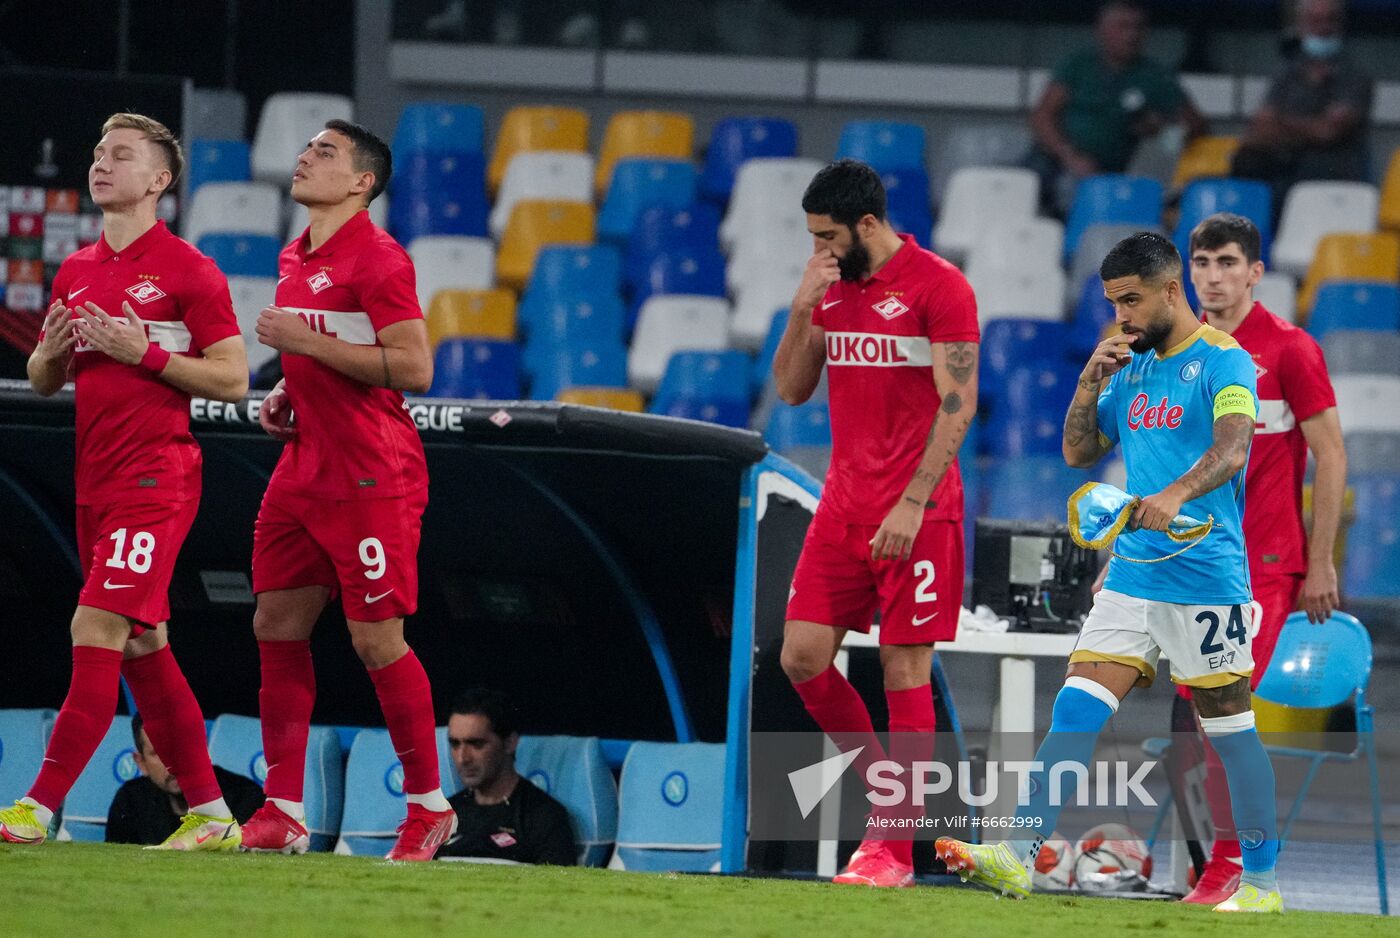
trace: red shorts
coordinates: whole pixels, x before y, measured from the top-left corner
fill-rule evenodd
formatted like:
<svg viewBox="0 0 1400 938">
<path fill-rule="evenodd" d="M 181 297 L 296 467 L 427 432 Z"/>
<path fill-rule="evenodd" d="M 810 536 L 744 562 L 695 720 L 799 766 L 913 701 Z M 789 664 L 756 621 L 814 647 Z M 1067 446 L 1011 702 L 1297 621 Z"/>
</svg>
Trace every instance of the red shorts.
<svg viewBox="0 0 1400 938">
<path fill-rule="evenodd" d="M 407 616 L 416 611 L 418 584 L 417 555 L 421 530 L 421 516 L 428 500 L 426 487 L 403 497 L 353 500 L 314 499 L 271 487 L 266 491 L 255 526 L 252 565 L 254 593 L 322 585 L 341 598 L 345 615 L 350 620 L 372 622 Z"/>
<path fill-rule="evenodd" d="M 1288 574 L 1273 574 L 1254 577 L 1251 582 L 1253 598 L 1262 608 L 1258 630 L 1252 639 L 1250 648 L 1254 664 L 1250 680 L 1252 690 L 1257 688 L 1269 665 L 1285 620 L 1296 609 L 1304 580 L 1304 576 Z M 1178 694 L 1190 700 L 1190 689 L 1184 685 L 1178 685 Z"/>
<path fill-rule="evenodd" d="M 169 588 L 178 554 L 197 514 L 199 498 L 179 502 L 123 502 L 77 506 L 77 548 L 85 569 L 85 583 L 79 595 L 79 605 L 108 611 L 134 620 L 133 635 L 169 619 Z"/>
<path fill-rule="evenodd" d="M 786 618 L 869 633 L 877 605 L 880 612 L 880 644 L 885 645 L 910 645 L 954 640 L 962 606 L 964 571 L 963 524 L 958 521 L 925 521 L 916 537 L 910 560 L 872 560 L 870 542 L 878 530 L 877 525 L 849 525 L 830 518 L 820 508 L 810 524 L 793 579 Z"/>
</svg>

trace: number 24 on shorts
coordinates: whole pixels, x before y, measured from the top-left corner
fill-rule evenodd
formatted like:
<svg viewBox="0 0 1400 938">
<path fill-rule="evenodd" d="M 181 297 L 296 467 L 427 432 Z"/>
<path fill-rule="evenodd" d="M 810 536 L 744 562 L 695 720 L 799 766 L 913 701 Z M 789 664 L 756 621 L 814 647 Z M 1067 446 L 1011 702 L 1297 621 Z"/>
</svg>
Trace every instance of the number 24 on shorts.
<svg viewBox="0 0 1400 938">
<path fill-rule="evenodd" d="M 1201 655 L 1212 655 L 1224 651 L 1225 644 L 1217 640 L 1217 635 L 1220 625 L 1220 618 L 1214 611 L 1206 610 L 1196 615 L 1196 621 L 1206 625 L 1207 630 L 1200 646 Z M 1240 645 L 1244 645 L 1248 638 L 1248 633 L 1243 621 L 1241 605 L 1235 604 L 1231 609 L 1225 632 L 1225 637 L 1235 641 Z"/>
</svg>

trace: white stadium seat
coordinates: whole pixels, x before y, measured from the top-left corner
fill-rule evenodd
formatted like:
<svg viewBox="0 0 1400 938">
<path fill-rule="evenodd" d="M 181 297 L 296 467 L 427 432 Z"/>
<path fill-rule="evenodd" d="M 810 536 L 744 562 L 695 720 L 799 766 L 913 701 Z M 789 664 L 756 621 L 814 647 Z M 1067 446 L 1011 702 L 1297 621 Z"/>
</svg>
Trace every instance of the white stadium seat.
<svg viewBox="0 0 1400 938">
<path fill-rule="evenodd" d="M 721 350 L 726 348 L 729 323 L 729 306 L 725 300 L 715 297 L 691 295 L 658 295 L 648 299 L 640 310 L 628 359 L 628 379 L 633 387 L 648 394 L 655 390 L 673 353 L 682 350 Z"/>
<path fill-rule="evenodd" d="M 499 239 L 505 230 L 512 209 L 517 201 L 530 200 L 592 202 L 595 163 L 591 154 L 571 152 L 532 151 L 519 153 L 511 159 L 490 216 L 489 227 L 493 237 Z"/>
<path fill-rule="evenodd" d="M 1056 265 L 1034 269 L 1020 266 L 1002 268 L 978 270 L 976 278 L 968 277 L 976 296 L 980 323 L 984 323 L 991 319 L 1007 317 L 1063 321 L 1062 303 L 1066 287 L 1066 278 L 1062 269 Z"/>
<path fill-rule="evenodd" d="M 184 220 L 183 239 L 196 244 L 202 236 L 212 233 L 229 233 L 280 236 L 282 232 L 282 200 L 280 191 L 274 186 L 263 183 L 224 182 L 204 184 L 194 194 Z"/>
<path fill-rule="evenodd" d="M 256 333 L 256 322 L 261 311 L 274 302 L 277 280 L 273 278 L 253 277 L 229 277 L 228 282 L 232 303 L 245 342 L 249 369 L 253 373 L 277 354 L 275 350 L 259 342 Z"/>
<path fill-rule="evenodd" d="M 283 93 L 272 94 L 264 104 L 259 118 L 251 155 L 251 170 L 254 179 L 273 183 L 283 188 L 289 188 L 297 157 L 310 139 L 323 130 L 326 122 L 333 119 L 352 120 L 353 106 L 350 98 L 341 95 L 310 93 Z"/>
<path fill-rule="evenodd" d="M 492 286 L 496 251 L 490 238 L 449 235 L 435 235 L 416 238 L 408 248 L 416 269 L 418 294 L 421 308 L 426 311 L 434 294 L 439 291 L 449 289 L 472 290 L 487 289 Z"/>
<path fill-rule="evenodd" d="M 1037 217 L 1028 219 L 1006 220 L 996 219 L 989 222 L 977 236 L 967 257 L 965 268 L 971 278 L 976 270 L 1021 266 L 1038 269 L 1059 265 L 1063 254 L 1064 226 L 1054 219 Z"/>
<path fill-rule="evenodd" d="M 728 209 L 720 227 L 720 243 L 727 252 L 737 244 L 750 238 L 760 240 L 768 230 L 783 230 L 782 220 L 799 221 L 805 229 L 805 215 L 801 206 L 801 198 L 814 175 L 826 165 L 823 161 L 804 158 L 755 158 L 746 161 L 740 166 Z"/>
<path fill-rule="evenodd" d="M 1287 274 L 1275 271 L 1269 271 L 1264 273 L 1259 283 L 1253 288 L 1253 297 L 1270 311 L 1290 323 L 1296 322 L 1297 291 L 1294 279 Z"/>
<path fill-rule="evenodd" d="M 815 241 L 807 229 L 804 217 L 800 225 L 792 220 L 785 220 L 781 228 L 769 228 L 766 238 L 758 239 L 746 238 L 731 250 L 726 266 L 726 285 L 730 292 L 736 295 L 754 285 L 778 278 L 786 278 L 794 265 L 798 270 L 798 279 L 813 253 Z M 795 290 L 797 281 L 793 281 L 790 289 Z"/>
<path fill-rule="evenodd" d="M 735 297 L 734 310 L 730 328 L 730 342 L 733 347 L 751 351 L 759 349 L 767 336 L 775 312 L 790 306 L 802 273 L 802 267 L 788 269 L 782 277 L 750 285 Z"/>
<path fill-rule="evenodd" d="M 1357 182 L 1300 182 L 1289 188 L 1272 251 L 1272 267 L 1298 277 L 1304 275 L 1312 261 L 1319 241 L 1324 235 L 1337 232 L 1371 233 L 1377 230 L 1379 194 L 1375 185 Z"/>
<path fill-rule="evenodd" d="M 1009 122 L 979 125 L 961 123 L 936 136 L 937 155 L 933 162 L 933 171 L 931 183 L 934 200 L 941 205 L 949 180 L 957 171 L 966 167 L 1013 166 L 1019 164 L 1025 157 L 1031 146 L 1031 135 L 1023 120 L 1013 120 Z"/>
<path fill-rule="evenodd" d="M 1008 220 L 1030 219 L 1035 216 L 1039 189 L 1038 177 L 1031 170 L 1011 167 L 967 167 L 956 172 L 951 178 L 934 231 L 934 250 L 957 263 L 965 257 L 989 219 Z"/>
<path fill-rule="evenodd" d="M 288 222 L 285 234 L 285 241 L 289 242 L 299 237 L 309 225 L 309 214 L 308 209 L 288 196 L 286 200 L 288 207 Z M 372 201 L 368 209 L 370 217 L 374 224 L 382 228 L 386 227 L 388 213 L 389 197 L 387 193 L 383 193 Z"/>
<path fill-rule="evenodd" d="M 1388 375 L 1340 374 L 1332 378 L 1337 401 L 1338 414 L 1343 431 L 1347 434 L 1360 431 L 1400 431 L 1400 377 Z"/>
</svg>

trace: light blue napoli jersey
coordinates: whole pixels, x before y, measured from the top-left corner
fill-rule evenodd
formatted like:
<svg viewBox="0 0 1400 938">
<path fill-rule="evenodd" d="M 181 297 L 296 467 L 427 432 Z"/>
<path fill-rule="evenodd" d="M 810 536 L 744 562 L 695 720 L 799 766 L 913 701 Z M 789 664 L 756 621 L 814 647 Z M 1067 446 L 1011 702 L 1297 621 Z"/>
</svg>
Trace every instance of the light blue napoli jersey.
<svg viewBox="0 0 1400 938">
<path fill-rule="evenodd" d="M 1129 494 L 1142 497 L 1157 493 L 1185 474 L 1212 445 L 1217 403 L 1243 407 L 1257 418 L 1255 366 L 1250 356 L 1227 334 L 1204 323 L 1190 338 L 1160 357 L 1154 352 L 1134 355 L 1130 363 L 1112 377 L 1098 400 L 1098 429 L 1109 441 L 1121 444 Z M 1147 600 L 1189 605 L 1220 605 L 1248 602 L 1252 596 L 1244 541 L 1245 469 L 1233 478 L 1211 492 L 1183 504 L 1180 513 L 1202 522 L 1211 517 L 1215 525 L 1202 541 L 1179 556 L 1156 563 L 1134 563 L 1112 558 L 1104 588 Z M 1125 531 L 1115 542 L 1116 553 L 1139 560 L 1160 559 L 1185 547 L 1159 531 Z"/>
</svg>

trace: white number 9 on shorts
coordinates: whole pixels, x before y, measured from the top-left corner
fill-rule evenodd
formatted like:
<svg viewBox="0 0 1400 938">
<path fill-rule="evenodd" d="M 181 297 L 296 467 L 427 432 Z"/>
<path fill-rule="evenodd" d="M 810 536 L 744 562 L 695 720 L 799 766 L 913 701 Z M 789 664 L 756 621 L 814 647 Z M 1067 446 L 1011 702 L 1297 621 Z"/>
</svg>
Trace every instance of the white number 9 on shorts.
<svg viewBox="0 0 1400 938">
<path fill-rule="evenodd" d="M 387 568 L 387 561 L 382 543 L 378 538 L 369 537 L 362 540 L 358 547 L 358 551 L 360 562 L 366 566 L 365 577 L 370 580 L 377 580 L 383 577 Z"/>
</svg>

